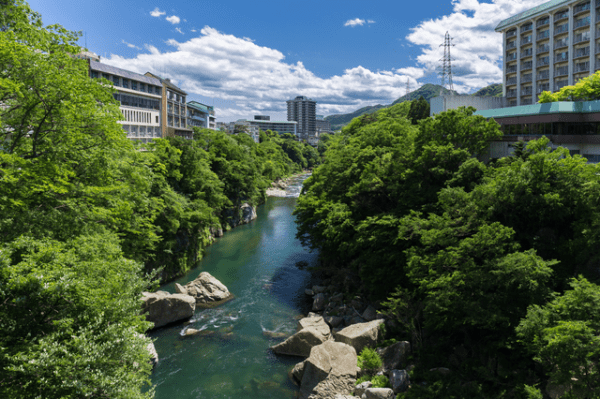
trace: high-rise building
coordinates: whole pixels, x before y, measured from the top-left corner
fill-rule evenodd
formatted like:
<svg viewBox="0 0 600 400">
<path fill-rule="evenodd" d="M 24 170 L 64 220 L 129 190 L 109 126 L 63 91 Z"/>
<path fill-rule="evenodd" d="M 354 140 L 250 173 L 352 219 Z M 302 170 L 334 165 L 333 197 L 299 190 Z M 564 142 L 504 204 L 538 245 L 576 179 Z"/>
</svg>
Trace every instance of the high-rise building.
<svg viewBox="0 0 600 400">
<path fill-rule="evenodd" d="M 83 57 L 88 59 L 90 77 L 95 78 L 104 78 L 111 82 L 116 91 L 113 95 L 116 100 L 120 102 L 120 109 L 123 115 L 124 119 L 120 122 L 129 139 L 136 140 L 146 143 L 153 139 L 162 137 L 161 124 L 161 96 L 163 85 L 159 79 L 142 75 L 95 61 L 92 57 Z"/>
<path fill-rule="evenodd" d="M 600 49 L 600 0 L 553 0 L 499 22 L 496 31 L 503 33 L 503 73 L 504 95 L 508 101 L 508 106 L 528 105 L 537 102 L 539 95 L 542 91 L 556 91 L 565 86 L 574 84 L 580 79 L 593 73 L 600 68 L 600 59 L 597 54 Z"/>
<path fill-rule="evenodd" d="M 315 101 L 304 96 L 297 96 L 295 99 L 287 101 L 287 121 L 297 121 L 297 135 L 302 139 L 307 139 L 309 135 L 314 135 L 316 132 L 316 101 Z"/>
</svg>

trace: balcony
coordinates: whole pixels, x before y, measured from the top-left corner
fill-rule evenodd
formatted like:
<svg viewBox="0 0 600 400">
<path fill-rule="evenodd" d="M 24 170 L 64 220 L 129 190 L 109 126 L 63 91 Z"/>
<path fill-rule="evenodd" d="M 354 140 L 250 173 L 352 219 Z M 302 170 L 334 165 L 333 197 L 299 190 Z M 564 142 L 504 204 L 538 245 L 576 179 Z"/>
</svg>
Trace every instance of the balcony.
<svg viewBox="0 0 600 400">
<path fill-rule="evenodd" d="M 517 81 L 517 78 L 516 77 L 512 77 L 507 79 L 506 84 L 507 86 L 512 85 L 516 85 Z"/>
<path fill-rule="evenodd" d="M 549 70 L 547 70 L 541 72 L 536 75 L 536 80 L 542 80 L 549 79 Z"/>
<path fill-rule="evenodd" d="M 516 45 L 516 41 L 511 41 L 513 42 L 508 43 L 506 47 L 506 49 L 507 51 L 513 49 L 517 47 Z"/>
<path fill-rule="evenodd" d="M 533 64 L 532 61 L 529 61 L 521 63 L 520 70 L 521 71 L 529 70 L 532 69 Z"/>
<path fill-rule="evenodd" d="M 517 59 L 517 53 L 515 52 L 516 53 L 509 54 L 507 57 L 506 61 L 509 62 Z"/>
<path fill-rule="evenodd" d="M 555 41 L 554 44 L 554 49 L 556 50 L 561 48 L 568 47 L 569 43 L 568 42 L 568 37 L 561 40 Z"/>
<path fill-rule="evenodd" d="M 521 77 L 521 84 L 528 83 L 532 82 L 532 73 L 528 73 L 530 74 L 526 74 Z"/>
<path fill-rule="evenodd" d="M 555 56 L 554 61 L 556 63 L 561 62 L 568 61 L 568 52 L 564 52 Z"/>
<path fill-rule="evenodd" d="M 530 48 L 520 52 L 520 58 L 528 57 L 533 55 L 533 48 Z"/>
<path fill-rule="evenodd" d="M 576 29 L 590 25 L 590 17 L 588 16 L 586 17 L 585 17 L 575 21 L 574 24 L 574 29 Z"/>
<path fill-rule="evenodd" d="M 533 28 L 533 24 L 531 23 L 528 24 L 521 27 L 521 33 L 524 33 L 532 30 Z"/>
<path fill-rule="evenodd" d="M 546 18 L 543 18 L 536 21 L 536 28 L 538 28 L 549 24 L 550 20 L 547 16 Z"/>
<path fill-rule="evenodd" d="M 516 65 L 512 65 L 508 67 L 507 66 L 506 73 L 508 74 L 517 72 L 517 67 Z"/>
<path fill-rule="evenodd" d="M 566 24 L 565 24 L 555 27 L 554 34 L 555 36 L 569 31 L 569 26 L 567 22 Z"/>
<path fill-rule="evenodd" d="M 569 17 L 568 10 L 565 10 L 554 15 L 554 22 L 556 22 L 560 21 Z"/>
<path fill-rule="evenodd" d="M 531 105 L 532 103 L 532 99 L 530 98 L 526 99 L 522 99 L 521 101 L 521 105 Z"/>
<path fill-rule="evenodd" d="M 587 72 L 588 72 L 590 68 L 589 61 L 588 62 L 584 62 L 576 64 L 575 65 L 574 69 L 574 73 Z"/>
<path fill-rule="evenodd" d="M 549 56 L 545 56 L 547 57 L 542 57 L 537 59 L 537 64 L 536 62 L 537 67 L 541 67 L 549 65 Z"/>
<path fill-rule="evenodd" d="M 554 91 L 558 91 L 559 90 L 563 87 L 567 86 L 568 84 L 568 80 L 566 79 L 564 80 L 556 81 L 554 87 Z"/>
<path fill-rule="evenodd" d="M 511 89 L 513 90 L 507 90 L 507 94 L 506 97 L 508 98 L 512 98 L 516 97 L 517 92 L 516 89 Z"/>
<path fill-rule="evenodd" d="M 577 44 L 582 42 L 586 42 L 590 40 L 590 33 L 591 32 L 587 31 L 576 35 L 574 38 L 573 44 Z"/>
<path fill-rule="evenodd" d="M 573 11 L 573 15 L 577 15 L 583 12 L 588 11 L 591 9 L 591 5 L 590 2 L 588 2 L 586 3 L 580 4 L 574 7 Z"/>
<path fill-rule="evenodd" d="M 511 30 L 513 31 L 508 31 L 506 34 L 506 38 L 510 38 L 516 36 L 517 34 L 516 30 Z"/>
<path fill-rule="evenodd" d="M 532 35 L 529 35 L 529 36 L 522 38 L 520 44 L 522 45 L 520 46 L 526 45 L 532 43 Z"/>
<path fill-rule="evenodd" d="M 546 31 L 541 32 L 536 35 L 536 39 L 537 41 L 542 40 L 548 38 L 549 38 L 550 35 L 548 34 L 550 33 L 549 30 L 544 30 Z"/>
<path fill-rule="evenodd" d="M 568 75 L 568 66 L 563 66 L 565 67 L 561 67 L 555 68 L 554 73 L 554 77 L 564 76 Z"/>
<path fill-rule="evenodd" d="M 549 44 L 545 44 L 537 47 L 536 52 L 537 55 L 544 53 L 549 52 L 550 47 Z"/>
<path fill-rule="evenodd" d="M 548 83 L 544 84 L 541 84 L 537 86 L 537 94 L 540 94 L 545 91 L 549 91 L 550 89 L 550 84 Z"/>
<path fill-rule="evenodd" d="M 600 68 L 600 60 L 596 60 L 595 63 L 595 70 L 599 70 Z"/>
<path fill-rule="evenodd" d="M 587 47 L 576 49 L 574 54 L 574 58 L 576 58 L 585 57 L 590 55 L 590 48 L 588 45 Z"/>
</svg>

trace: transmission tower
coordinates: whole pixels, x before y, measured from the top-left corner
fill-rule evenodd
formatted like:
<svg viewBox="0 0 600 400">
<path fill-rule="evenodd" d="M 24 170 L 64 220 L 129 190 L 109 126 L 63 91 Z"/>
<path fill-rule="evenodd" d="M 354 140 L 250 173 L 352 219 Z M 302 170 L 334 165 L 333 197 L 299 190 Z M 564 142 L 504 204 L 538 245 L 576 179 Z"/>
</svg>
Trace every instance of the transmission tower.
<svg viewBox="0 0 600 400">
<path fill-rule="evenodd" d="M 444 57 L 439 61 L 442 61 L 442 72 L 438 73 L 441 75 L 441 86 L 446 88 L 446 79 L 447 77 L 448 90 L 453 91 L 452 75 L 451 64 L 452 59 L 451 56 L 450 48 L 454 46 L 452 43 L 452 39 L 447 31 L 445 37 L 445 42 L 439 46 L 444 46 Z M 440 95 L 442 95 L 442 90 L 440 90 Z"/>
<path fill-rule="evenodd" d="M 410 92 L 409 80 L 407 77 L 406 86 L 406 94 L 407 96 Z"/>
</svg>

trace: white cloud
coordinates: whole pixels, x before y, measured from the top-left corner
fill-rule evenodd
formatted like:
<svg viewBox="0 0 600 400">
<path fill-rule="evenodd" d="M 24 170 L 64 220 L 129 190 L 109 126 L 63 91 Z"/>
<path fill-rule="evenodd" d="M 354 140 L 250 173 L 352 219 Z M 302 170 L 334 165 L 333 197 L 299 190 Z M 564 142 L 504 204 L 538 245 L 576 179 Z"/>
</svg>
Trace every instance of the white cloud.
<svg viewBox="0 0 600 400">
<path fill-rule="evenodd" d="M 173 24 L 179 24 L 181 20 L 180 17 L 179 17 L 175 15 L 171 15 L 173 16 L 166 17 L 166 20 Z"/>
<path fill-rule="evenodd" d="M 355 19 L 346 21 L 344 25 L 345 26 L 355 27 L 356 26 L 360 26 L 364 25 L 366 21 L 362 19 L 358 18 Z"/>
<path fill-rule="evenodd" d="M 127 42 L 123 39 L 122 38 L 122 43 L 126 45 L 130 48 L 135 48 L 133 49 L 141 50 L 141 48 L 133 44 Z"/>
<path fill-rule="evenodd" d="M 176 31 L 182 34 L 184 34 L 184 32 L 178 27 L 174 29 L 176 30 Z"/>
<path fill-rule="evenodd" d="M 150 45 L 145 45 L 149 53 L 139 54 L 134 58 L 127 58 L 114 54 L 104 62 L 115 66 L 141 73 L 150 71 L 170 79 L 189 93 L 188 98 L 219 99 L 216 105 L 219 121 L 229 121 L 241 118 L 250 118 L 256 114 L 266 114 L 278 119 L 285 119 L 286 101 L 299 95 L 304 95 L 317 101 L 318 114 L 346 113 L 368 105 L 388 104 L 405 94 L 407 78 L 413 90 L 420 85 L 417 81 L 419 74 L 409 68 L 405 71 L 372 71 L 361 66 L 348 69 L 337 75 L 325 78 L 317 76 L 305 67 L 302 62 L 287 63 L 281 51 L 258 45 L 248 38 L 241 38 L 220 32 L 208 26 L 201 30 L 199 36 L 182 42 L 170 38 L 166 43 L 174 49 L 162 52 Z"/>
<path fill-rule="evenodd" d="M 376 22 L 375 21 L 370 19 L 368 20 L 367 21 L 368 24 L 372 24 Z"/>
<path fill-rule="evenodd" d="M 453 12 L 446 16 L 421 22 L 418 26 L 411 28 L 411 33 L 405 38 L 414 45 L 422 46 L 416 60 L 424 75 L 433 74 L 440 71 L 440 60 L 443 55 L 443 47 L 438 46 L 444 42 L 445 32 L 449 32 L 455 46 L 451 48 L 452 66 L 454 89 L 460 92 L 468 92 L 490 84 L 502 81 L 501 59 L 502 55 L 502 35 L 494 31 L 499 22 L 514 15 L 548 1 L 546 0 L 494 0 L 490 3 L 479 2 L 478 0 L 452 0 Z"/>
<path fill-rule="evenodd" d="M 166 12 L 162 11 L 161 12 L 157 6 L 153 11 L 150 12 L 150 15 L 154 17 L 159 17 L 166 14 Z"/>
</svg>

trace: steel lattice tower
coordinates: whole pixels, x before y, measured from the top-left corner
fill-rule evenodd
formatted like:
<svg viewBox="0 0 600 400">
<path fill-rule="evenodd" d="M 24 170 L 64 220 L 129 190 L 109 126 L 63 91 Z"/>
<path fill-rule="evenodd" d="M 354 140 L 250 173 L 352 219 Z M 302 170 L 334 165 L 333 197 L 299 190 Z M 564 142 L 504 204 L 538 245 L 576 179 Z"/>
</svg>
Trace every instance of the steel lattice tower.
<svg viewBox="0 0 600 400">
<path fill-rule="evenodd" d="M 445 37 L 445 42 L 439 46 L 444 46 L 444 57 L 439 61 L 442 61 L 442 72 L 438 73 L 441 75 L 441 86 L 446 88 L 446 76 L 447 78 L 448 85 L 447 89 L 453 91 L 452 75 L 451 64 L 451 55 L 450 48 L 455 45 L 452 43 L 452 39 L 447 31 Z"/>
<path fill-rule="evenodd" d="M 410 93 L 409 80 L 407 76 L 406 87 L 406 95 L 408 95 Z"/>
</svg>

